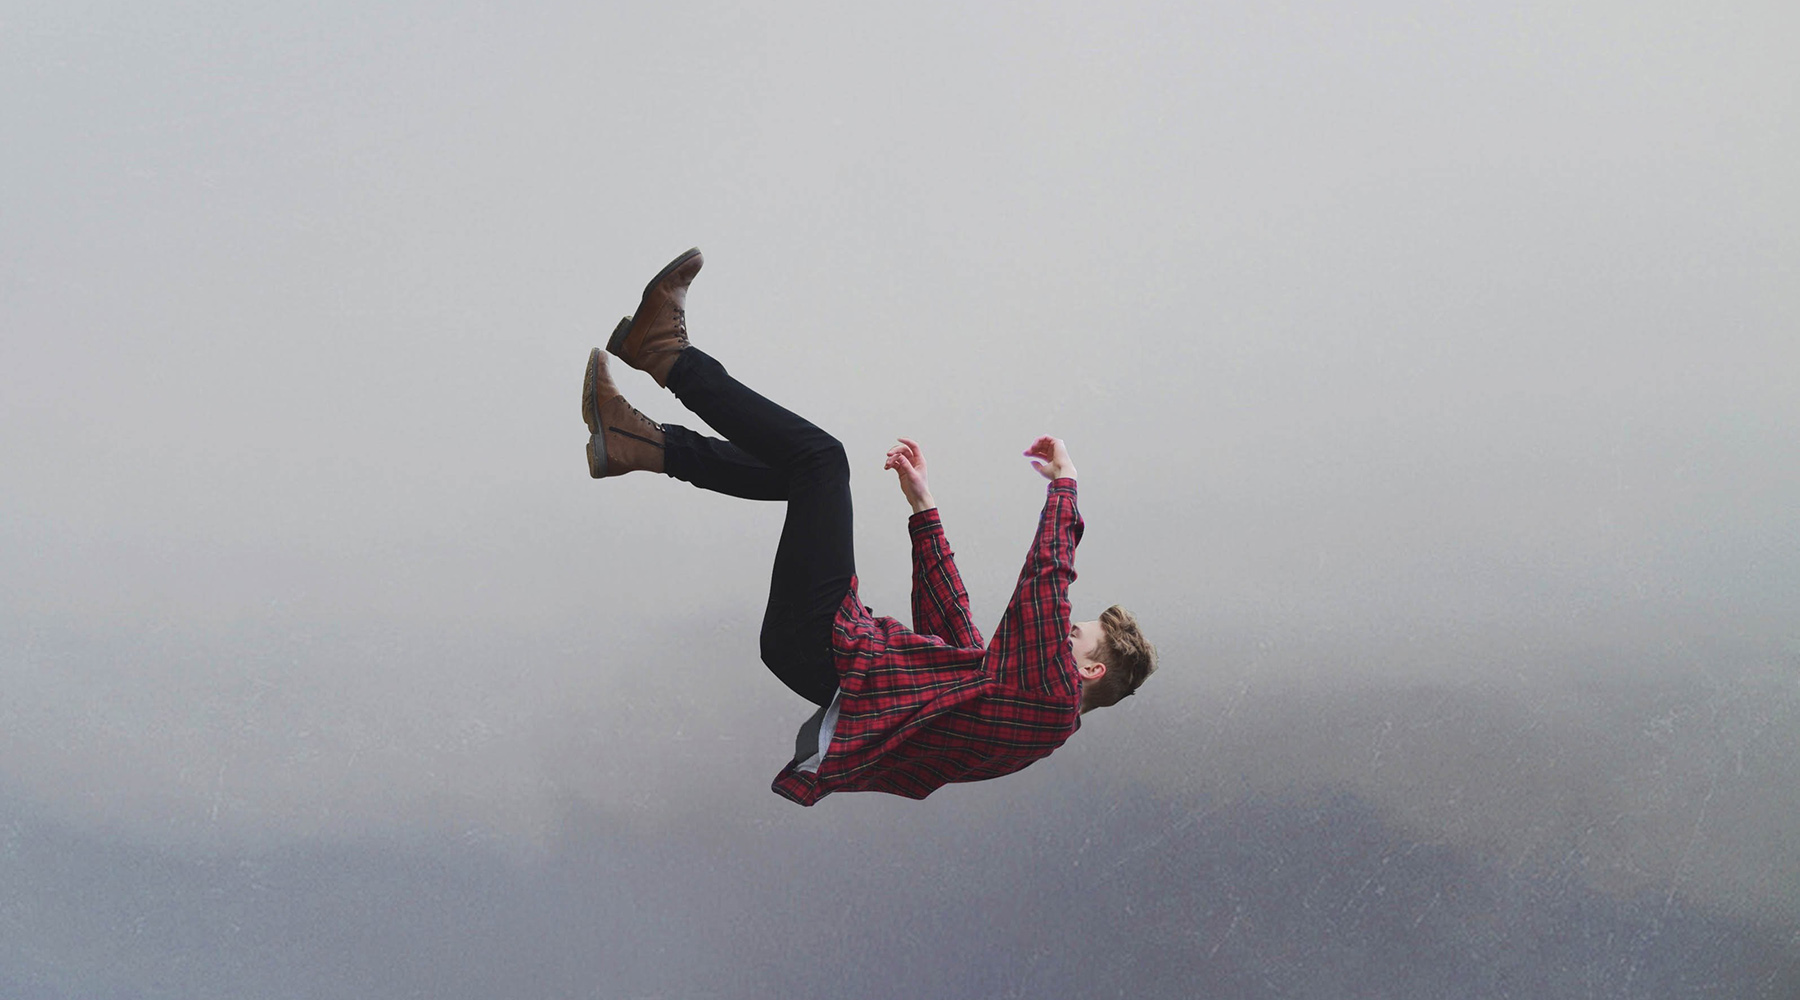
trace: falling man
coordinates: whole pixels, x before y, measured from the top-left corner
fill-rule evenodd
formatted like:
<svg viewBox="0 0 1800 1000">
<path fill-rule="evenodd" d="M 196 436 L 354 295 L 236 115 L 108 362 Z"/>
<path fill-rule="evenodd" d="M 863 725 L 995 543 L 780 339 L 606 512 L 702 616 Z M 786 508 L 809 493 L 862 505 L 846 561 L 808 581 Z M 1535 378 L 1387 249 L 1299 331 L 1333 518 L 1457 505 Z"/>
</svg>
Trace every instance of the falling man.
<svg viewBox="0 0 1800 1000">
<path fill-rule="evenodd" d="M 774 791 L 805 806 L 836 791 L 879 791 L 921 799 L 948 783 L 984 780 L 1015 772 L 1050 754 L 1078 730 L 1082 714 L 1132 695 L 1157 664 L 1133 614 L 1114 604 L 1093 621 L 1071 622 L 1068 592 L 1084 523 L 1077 507 L 1076 470 L 1061 439 L 1040 436 L 1024 454 L 1048 482 L 1046 502 L 1016 589 L 989 642 L 971 620 L 968 599 L 928 485 L 925 456 L 917 442 L 902 437 L 885 457 L 911 507 L 913 628 L 870 611 L 858 598 L 848 460 L 838 439 L 734 380 L 719 362 L 689 343 L 684 298 L 704 259 L 696 248 L 679 256 L 649 281 L 636 312 L 619 323 L 605 348 L 591 351 L 581 394 L 590 475 L 598 480 L 637 471 L 657 472 L 731 497 L 788 503 L 759 640 L 762 660 L 784 684 L 819 708 L 799 731 L 794 758 L 773 781 Z M 608 354 L 650 375 L 725 440 L 649 419 L 624 399 L 607 372 Z"/>
</svg>

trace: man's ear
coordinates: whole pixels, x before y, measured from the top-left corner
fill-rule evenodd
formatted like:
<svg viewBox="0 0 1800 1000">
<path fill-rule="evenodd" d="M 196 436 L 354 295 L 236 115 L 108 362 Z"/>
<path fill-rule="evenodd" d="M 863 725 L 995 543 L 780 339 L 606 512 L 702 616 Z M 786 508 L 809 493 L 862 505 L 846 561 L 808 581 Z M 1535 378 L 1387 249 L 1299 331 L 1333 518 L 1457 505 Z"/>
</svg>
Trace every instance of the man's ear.
<svg viewBox="0 0 1800 1000">
<path fill-rule="evenodd" d="M 1107 666 L 1103 663 L 1095 661 L 1078 665 L 1078 671 L 1084 681 L 1097 681 L 1107 673 Z"/>
</svg>

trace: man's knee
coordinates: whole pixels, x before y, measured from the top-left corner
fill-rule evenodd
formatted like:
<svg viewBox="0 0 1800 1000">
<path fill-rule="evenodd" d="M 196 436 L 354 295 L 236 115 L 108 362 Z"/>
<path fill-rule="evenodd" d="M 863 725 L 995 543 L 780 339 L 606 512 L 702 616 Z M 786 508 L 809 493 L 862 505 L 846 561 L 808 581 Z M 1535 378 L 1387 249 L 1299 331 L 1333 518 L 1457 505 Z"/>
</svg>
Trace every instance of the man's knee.
<svg viewBox="0 0 1800 1000">
<path fill-rule="evenodd" d="M 821 432 L 820 440 L 808 447 L 796 464 L 797 469 L 805 472 L 809 478 L 815 481 L 826 480 L 840 480 L 848 483 L 850 470 L 846 452 L 840 441 L 832 436 Z"/>
</svg>

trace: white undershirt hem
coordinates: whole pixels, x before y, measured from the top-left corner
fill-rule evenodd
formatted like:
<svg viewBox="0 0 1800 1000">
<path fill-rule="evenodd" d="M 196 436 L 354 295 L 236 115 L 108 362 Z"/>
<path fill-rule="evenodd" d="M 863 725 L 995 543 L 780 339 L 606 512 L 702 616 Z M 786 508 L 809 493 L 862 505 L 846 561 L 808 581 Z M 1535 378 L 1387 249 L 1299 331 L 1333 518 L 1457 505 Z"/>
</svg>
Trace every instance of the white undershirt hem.
<svg viewBox="0 0 1800 1000">
<path fill-rule="evenodd" d="M 796 769 L 803 772 L 816 774 L 819 767 L 832 739 L 839 713 L 842 689 L 838 689 L 826 710 L 820 726 L 818 748 L 816 753 L 797 765 Z"/>
</svg>

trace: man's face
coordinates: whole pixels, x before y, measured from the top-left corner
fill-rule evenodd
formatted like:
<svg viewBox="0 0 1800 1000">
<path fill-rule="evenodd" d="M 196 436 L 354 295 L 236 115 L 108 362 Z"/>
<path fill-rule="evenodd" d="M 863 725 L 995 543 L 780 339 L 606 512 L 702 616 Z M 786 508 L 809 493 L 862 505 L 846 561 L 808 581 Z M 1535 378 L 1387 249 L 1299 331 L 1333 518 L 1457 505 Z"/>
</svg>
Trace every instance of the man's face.
<svg viewBox="0 0 1800 1000">
<path fill-rule="evenodd" d="M 1070 632 L 1070 641 L 1073 653 L 1078 666 L 1085 666 L 1092 662 L 1098 650 L 1098 645 L 1103 634 L 1101 624 L 1097 621 L 1073 622 Z"/>
</svg>

